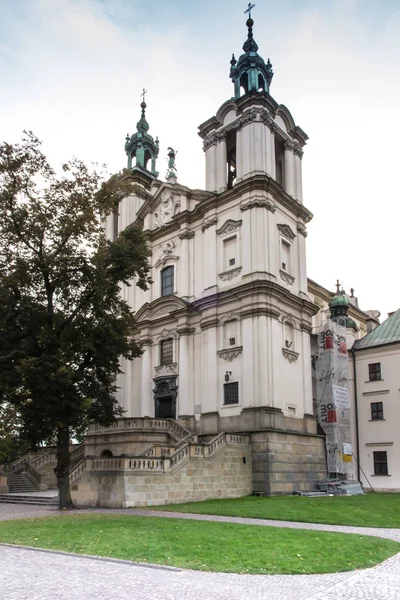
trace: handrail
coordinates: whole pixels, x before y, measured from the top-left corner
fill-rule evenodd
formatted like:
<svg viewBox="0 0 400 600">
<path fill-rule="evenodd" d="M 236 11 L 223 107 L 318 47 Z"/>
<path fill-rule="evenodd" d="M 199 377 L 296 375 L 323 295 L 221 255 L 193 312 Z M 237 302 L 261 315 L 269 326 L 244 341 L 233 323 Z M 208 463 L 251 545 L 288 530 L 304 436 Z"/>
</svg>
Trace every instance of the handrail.
<svg viewBox="0 0 400 600">
<path fill-rule="evenodd" d="M 109 433 L 114 430 L 147 430 L 161 432 L 168 432 L 176 435 L 180 441 L 192 433 L 173 419 L 163 419 L 144 417 L 139 417 L 137 418 L 119 418 L 108 427 L 95 423 L 90 424 L 88 430 L 87 435 L 91 435 L 99 433 Z"/>
</svg>

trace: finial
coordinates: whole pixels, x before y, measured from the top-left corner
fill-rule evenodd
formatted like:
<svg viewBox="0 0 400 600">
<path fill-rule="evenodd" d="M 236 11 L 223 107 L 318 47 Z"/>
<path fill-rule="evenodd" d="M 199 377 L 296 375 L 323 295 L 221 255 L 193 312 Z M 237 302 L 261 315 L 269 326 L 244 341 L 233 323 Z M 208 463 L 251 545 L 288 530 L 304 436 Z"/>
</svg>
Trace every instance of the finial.
<svg viewBox="0 0 400 600">
<path fill-rule="evenodd" d="M 337 278 L 336 286 L 337 290 L 336 288 L 336 293 L 339 294 L 340 294 L 340 283 L 338 279 Z"/>
<path fill-rule="evenodd" d="M 144 87 L 141 95 L 140 93 L 140 95 L 142 98 L 142 102 L 145 103 L 145 94 L 147 93 L 147 89 L 146 91 Z"/>
<path fill-rule="evenodd" d="M 354 298 L 354 290 L 355 292 L 354 288 L 350 288 L 350 292 L 351 296 L 349 297 Z"/>
<path fill-rule="evenodd" d="M 249 14 L 249 19 L 251 19 L 251 11 L 255 6 L 256 5 L 249 2 L 248 7 L 244 12 L 244 14 L 250 13 Z"/>
<path fill-rule="evenodd" d="M 130 136 L 129 133 L 127 133 L 126 138 L 126 139 L 127 144 L 130 140 Z"/>
<path fill-rule="evenodd" d="M 233 68 L 237 63 L 237 61 L 234 54 L 232 54 L 232 58 L 230 62 L 230 63 L 232 66 Z"/>
</svg>

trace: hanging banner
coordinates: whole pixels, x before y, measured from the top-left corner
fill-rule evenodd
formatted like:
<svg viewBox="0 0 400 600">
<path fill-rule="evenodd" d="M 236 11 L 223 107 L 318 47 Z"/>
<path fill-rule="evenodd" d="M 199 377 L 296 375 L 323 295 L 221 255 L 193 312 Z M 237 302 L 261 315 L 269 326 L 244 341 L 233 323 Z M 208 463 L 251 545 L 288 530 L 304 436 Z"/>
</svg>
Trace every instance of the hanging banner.
<svg viewBox="0 0 400 600">
<path fill-rule="evenodd" d="M 347 376 L 348 358 L 346 342 L 346 334 L 345 321 L 343 324 L 328 320 L 324 325 L 321 332 L 318 336 L 318 353 L 316 363 L 317 418 L 326 436 L 328 474 L 353 474 L 351 444 L 350 411 L 349 394 L 347 384 Z"/>
</svg>

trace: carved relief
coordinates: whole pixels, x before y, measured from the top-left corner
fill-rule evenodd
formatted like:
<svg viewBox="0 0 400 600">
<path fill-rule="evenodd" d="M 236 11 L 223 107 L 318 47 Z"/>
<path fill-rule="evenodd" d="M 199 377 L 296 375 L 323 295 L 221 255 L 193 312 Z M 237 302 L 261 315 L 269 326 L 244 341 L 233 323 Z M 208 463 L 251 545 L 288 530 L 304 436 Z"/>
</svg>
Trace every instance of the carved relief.
<svg viewBox="0 0 400 600">
<path fill-rule="evenodd" d="M 172 240 L 168 240 L 159 246 L 160 255 L 159 259 L 155 262 L 155 267 L 159 267 L 160 265 L 165 263 L 169 258 L 178 259 L 179 257 L 173 254 L 175 249 L 175 242 Z"/>
<path fill-rule="evenodd" d="M 298 359 L 299 355 L 300 354 L 287 348 L 282 348 L 282 353 L 287 360 L 289 360 L 290 363 L 292 363 Z"/>
<path fill-rule="evenodd" d="M 293 151 L 295 155 L 302 159 L 304 153 L 299 144 L 294 144 L 293 147 Z"/>
<path fill-rule="evenodd" d="M 240 355 L 242 353 L 243 347 L 241 346 L 229 349 L 217 351 L 218 356 L 224 360 L 230 362 Z"/>
<path fill-rule="evenodd" d="M 239 314 L 237 313 L 228 312 L 220 317 L 219 321 L 221 325 L 229 321 L 238 320 L 241 318 Z"/>
<path fill-rule="evenodd" d="M 294 143 L 289 140 L 285 140 L 284 143 L 284 149 L 289 151 L 293 151 L 294 149 Z"/>
<path fill-rule="evenodd" d="M 216 145 L 217 145 L 218 141 L 218 139 L 216 135 L 214 134 L 205 139 L 203 143 L 203 149 L 204 151 L 208 150 L 211 146 Z"/>
<path fill-rule="evenodd" d="M 269 113 L 265 112 L 263 112 L 261 116 L 261 121 L 272 131 L 273 131 L 275 124 L 272 118 Z"/>
<path fill-rule="evenodd" d="M 299 233 L 305 237 L 308 235 L 306 227 L 303 224 L 299 223 L 297 225 L 297 229 L 298 233 Z"/>
<path fill-rule="evenodd" d="M 239 120 L 237 124 L 237 131 L 241 130 L 242 128 L 250 123 L 255 121 L 257 117 L 257 115 L 256 111 L 252 110 L 248 111 L 247 110 Z"/>
<path fill-rule="evenodd" d="M 183 240 L 186 239 L 190 239 L 194 238 L 195 234 L 195 233 L 193 230 L 192 232 L 188 231 L 184 231 L 178 235 L 179 239 Z"/>
<path fill-rule="evenodd" d="M 282 280 L 289 285 L 293 285 L 294 281 L 295 281 L 295 277 L 294 277 L 286 272 L 287 271 L 280 270 L 279 272 Z"/>
<path fill-rule="evenodd" d="M 318 297 L 314 297 L 314 304 L 321 309 L 324 307 L 324 302 Z"/>
<path fill-rule="evenodd" d="M 157 339 L 159 341 L 160 341 L 172 338 L 177 339 L 179 335 L 176 329 L 171 330 L 163 329 L 161 333 L 159 335 Z"/>
<path fill-rule="evenodd" d="M 230 280 L 236 277 L 241 273 L 242 267 L 237 267 L 237 268 L 229 270 L 219 274 L 218 277 L 222 280 Z"/>
<path fill-rule="evenodd" d="M 201 227 L 202 232 L 203 232 L 208 228 L 216 224 L 218 220 L 216 216 L 211 216 L 213 217 L 209 217 L 204 220 Z"/>
<path fill-rule="evenodd" d="M 277 226 L 282 236 L 286 237 L 288 240 L 292 241 L 296 236 L 294 232 L 292 230 L 289 225 L 285 224 L 278 224 Z"/>
<path fill-rule="evenodd" d="M 228 219 L 221 228 L 216 231 L 217 234 L 221 236 L 227 234 L 235 232 L 238 230 L 242 223 L 241 219 L 237 221 L 230 219 Z"/>
<path fill-rule="evenodd" d="M 153 220 L 154 224 L 157 228 L 161 228 L 171 221 L 174 216 L 180 212 L 180 206 L 181 206 L 179 198 L 174 198 L 172 192 L 169 190 L 165 190 L 162 195 L 160 204 L 156 212 L 154 212 L 154 216 Z"/>
<path fill-rule="evenodd" d="M 251 200 L 244 204 L 239 207 L 242 212 L 250 209 L 258 207 L 265 208 L 273 213 L 276 211 L 276 205 L 269 199 L 253 199 L 255 200 Z"/>
<path fill-rule="evenodd" d="M 172 363 L 167 365 L 163 365 L 155 367 L 155 372 L 157 377 L 171 375 L 177 375 L 177 363 Z"/>
</svg>

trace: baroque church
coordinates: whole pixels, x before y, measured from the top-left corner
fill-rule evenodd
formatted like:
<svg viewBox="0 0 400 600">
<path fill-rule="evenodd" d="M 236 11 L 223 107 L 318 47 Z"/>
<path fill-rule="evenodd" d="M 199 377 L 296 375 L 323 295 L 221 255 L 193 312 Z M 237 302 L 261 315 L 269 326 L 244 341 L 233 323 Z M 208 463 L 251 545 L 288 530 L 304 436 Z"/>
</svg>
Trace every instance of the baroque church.
<svg viewBox="0 0 400 600">
<path fill-rule="evenodd" d="M 305 252 L 306 226 L 313 216 L 303 203 L 302 186 L 302 157 L 307 135 L 295 122 L 289 110 L 269 95 L 273 74 L 271 63 L 260 56 L 253 34 L 253 19 L 247 19 L 247 37 L 239 60 L 232 56 L 230 72 L 234 96 L 218 108 L 215 115 L 199 126 L 206 161 L 206 190 L 193 190 L 177 183 L 173 148 L 169 149 L 169 168 L 165 183 L 159 180 L 155 165 L 159 152 L 158 141 L 150 135 L 144 100 L 136 133 L 127 137 L 125 147 L 133 192 L 121 202 L 116 213 L 107 220 L 107 235 L 112 239 L 133 222 L 141 223 L 146 233 L 151 255 L 153 284 L 146 293 L 134 285 L 123 288 L 123 295 L 136 314 L 138 340 L 142 343 L 144 351 L 142 358 L 123 363 L 118 398 L 126 417 L 146 417 L 174 419 L 200 436 L 210 436 L 225 432 L 247 432 L 258 440 L 253 462 L 264 462 L 272 440 L 293 473 L 311 457 L 316 467 L 310 471 L 310 480 L 324 476 L 324 454 L 322 440 L 317 437 L 313 407 L 310 352 L 311 319 L 318 309 L 308 296 Z M 272 483 L 262 471 L 258 476 L 261 492 Z"/>
<path fill-rule="evenodd" d="M 380 381 L 395 381 L 400 324 L 399 312 L 380 326 L 378 311 L 362 312 L 353 291 L 348 297 L 337 283 L 336 295 L 306 277 L 306 228 L 313 216 L 303 203 L 302 182 L 302 159 L 307 136 L 286 107 L 271 96 L 272 64 L 261 57 L 253 33 L 254 23 L 249 13 L 243 53 L 229 62 L 234 94 L 199 129 L 205 155 L 206 189 L 191 189 L 178 183 L 174 149 L 169 147 L 167 181 L 159 180 L 157 169 L 160 142 L 149 133 L 144 96 L 135 134 L 126 136 L 127 176 L 132 189 L 105 221 L 106 236 L 113 241 L 130 224 L 139 224 L 146 234 L 154 283 L 144 292 L 133 283 L 120 290 L 136 316 L 136 337 L 144 349 L 141 358 L 122 362 L 117 397 L 125 415 L 108 428 L 91 423 L 84 442 L 72 451 L 70 474 L 72 498 L 78 505 L 118 507 L 155 505 L 257 494 L 270 495 L 312 491 L 333 472 L 329 467 L 329 434 L 346 425 L 348 436 L 333 448 L 339 462 L 346 466 L 335 471 L 366 484 L 365 471 L 381 478 L 377 487 L 383 490 L 400 489 L 400 472 L 393 471 L 397 458 L 393 431 L 385 427 L 383 415 L 395 411 L 397 386 L 384 409 L 380 394 L 389 394 Z M 347 410 L 323 404 L 330 417 L 324 429 L 318 397 L 318 337 L 334 320 L 345 324 L 339 348 L 346 348 L 346 389 L 339 390 Z M 11 465 L 15 473 L 28 461 L 35 476 L 36 489 L 55 487 L 54 466 L 57 456 L 51 448 L 35 456 L 23 457 Z M 366 400 L 371 399 L 371 420 Z"/>
</svg>

